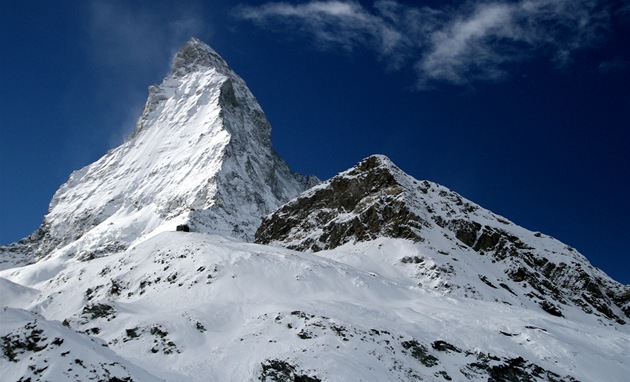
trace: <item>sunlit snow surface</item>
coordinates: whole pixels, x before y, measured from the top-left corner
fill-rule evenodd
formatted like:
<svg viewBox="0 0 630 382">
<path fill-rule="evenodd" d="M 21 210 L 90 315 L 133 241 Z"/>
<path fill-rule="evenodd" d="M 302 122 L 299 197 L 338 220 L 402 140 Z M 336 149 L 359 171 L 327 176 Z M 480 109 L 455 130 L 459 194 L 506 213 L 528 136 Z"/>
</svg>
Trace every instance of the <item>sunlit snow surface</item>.
<svg viewBox="0 0 630 382">
<path fill-rule="evenodd" d="M 284 360 L 299 368 L 301 373 L 332 381 L 414 380 L 414 375 L 428 380 L 442 380 L 442 371 L 455 380 L 487 380 L 487 376 L 467 366 L 484 357 L 496 357 L 495 364 L 519 357 L 557 375 L 587 381 L 621 381 L 627 378 L 630 334 L 625 326 L 586 324 L 517 306 L 452 297 L 421 287 L 388 259 L 400 259 L 414 249 L 414 244 L 388 238 L 340 250 L 339 255 L 350 256 L 352 251 L 361 253 L 366 270 L 315 255 L 236 241 L 222 236 L 166 231 L 117 255 L 82 262 L 71 259 L 59 265 L 55 258 L 19 269 L 2 271 L 2 277 L 40 291 L 35 298 L 2 311 L 2 336 L 10 336 L 34 321 L 44 329 L 44 336 L 65 338 L 58 351 L 52 344 L 40 352 L 18 355 L 19 365 L 0 357 L 4 380 L 16 380 L 24 375 L 27 364 L 34 363 L 37 369 L 57 363 L 61 353 L 69 351 L 66 359 L 113 359 L 130 373 L 140 367 L 152 375 L 136 372 L 135 380 L 205 381 L 256 380 L 266 359 Z M 94 355 L 87 336 L 74 335 L 67 341 L 60 321 L 70 328 L 102 339 L 122 360 L 105 348 Z M 402 345 L 415 342 L 424 346 L 438 362 L 428 367 Z M 40 372 L 41 380 L 59 380 L 62 370 L 51 367 Z M 4 280 L 1 294 L 32 293 Z M 435 341 L 444 341 L 462 352 L 435 349 Z M 39 317 L 16 309 L 26 309 L 39 313 Z"/>
</svg>

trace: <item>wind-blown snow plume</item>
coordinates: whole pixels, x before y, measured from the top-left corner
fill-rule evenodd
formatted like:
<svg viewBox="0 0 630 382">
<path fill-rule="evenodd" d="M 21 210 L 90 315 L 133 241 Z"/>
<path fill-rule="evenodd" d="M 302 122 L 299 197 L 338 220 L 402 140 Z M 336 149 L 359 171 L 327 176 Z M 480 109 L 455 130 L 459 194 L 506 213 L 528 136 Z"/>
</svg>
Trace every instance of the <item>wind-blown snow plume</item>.
<svg viewBox="0 0 630 382">
<path fill-rule="evenodd" d="M 536 56 L 547 57 L 560 67 L 569 64 L 575 51 L 588 47 L 602 37 L 610 22 L 610 6 L 599 0 L 572 1 L 564 0 L 539 0 L 468 2 L 455 7 L 444 6 L 440 8 L 409 6 L 397 1 L 379 0 L 370 9 L 354 1 L 314 1 L 297 5 L 281 2 L 274 2 L 255 7 L 241 6 L 236 11 L 237 16 L 262 26 L 275 27 L 282 25 L 298 29 L 311 35 L 321 48 L 343 47 L 346 51 L 362 45 L 372 49 L 394 67 L 412 66 L 417 74 L 418 87 L 425 87 L 436 81 L 444 81 L 455 84 L 466 84 L 476 80 L 496 80 L 508 75 L 506 65 Z"/>
<path fill-rule="evenodd" d="M 110 131 L 109 148 L 117 147 L 132 131 L 146 98 L 145 85 L 139 78 L 146 78 L 152 80 L 168 72 L 168 60 L 173 57 L 183 42 L 191 36 L 201 35 L 212 36 L 212 24 L 201 17 L 201 11 L 194 6 L 177 3 L 171 6 L 168 19 L 153 7 L 143 5 L 137 2 L 109 2 L 92 0 L 87 2 L 85 19 L 86 31 L 84 38 L 85 53 L 96 71 L 98 86 L 93 86 L 100 90 L 99 98 L 111 105 L 111 111 L 101 123 Z"/>
</svg>

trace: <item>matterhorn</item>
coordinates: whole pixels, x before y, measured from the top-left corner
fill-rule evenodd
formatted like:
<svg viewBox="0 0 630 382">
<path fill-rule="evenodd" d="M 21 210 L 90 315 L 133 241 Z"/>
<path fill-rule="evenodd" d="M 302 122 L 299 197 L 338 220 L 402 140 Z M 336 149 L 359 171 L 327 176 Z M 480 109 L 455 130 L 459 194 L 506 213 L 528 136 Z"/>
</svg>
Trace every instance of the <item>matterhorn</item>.
<svg viewBox="0 0 630 382">
<path fill-rule="evenodd" d="M 130 138 L 95 162 L 72 173 L 55 194 L 41 226 L 28 237 L 0 249 L 0 379 L 4 381 L 603 381 L 626 381 L 630 370 L 630 287 L 611 279 L 573 248 L 545 234 L 527 230 L 436 183 L 411 177 L 381 154 L 357 159 L 357 164 L 326 181 L 294 173 L 272 148 L 270 123 L 246 84 L 211 47 L 192 37 L 174 56 L 171 72 L 160 85 L 151 85 L 145 108 Z"/>
<path fill-rule="evenodd" d="M 70 179 L 55 193 L 41 227 L 25 241 L 32 260 L 55 254 L 87 258 L 124 250 L 132 243 L 148 234 L 170 229 L 177 225 L 187 226 L 198 232 L 213 232 L 247 240 L 251 239 L 262 217 L 317 182 L 317 178 L 307 178 L 291 173 L 286 164 L 275 154 L 271 145 L 271 127 L 260 107 L 242 79 L 232 71 L 221 57 L 208 46 L 196 39 L 191 39 L 174 58 L 171 75 L 160 85 L 151 86 L 145 108 L 131 137 L 121 146 L 112 150 L 96 162 L 70 175 Z"/>
</svg>

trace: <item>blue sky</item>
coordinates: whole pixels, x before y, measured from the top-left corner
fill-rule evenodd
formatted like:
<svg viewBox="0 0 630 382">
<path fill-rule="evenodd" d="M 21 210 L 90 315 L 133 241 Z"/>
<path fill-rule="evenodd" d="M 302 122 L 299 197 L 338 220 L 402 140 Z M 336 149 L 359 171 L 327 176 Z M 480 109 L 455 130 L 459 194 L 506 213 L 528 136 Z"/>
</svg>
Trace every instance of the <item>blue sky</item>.
<svg viewBox="0 0 630 382">
<path fill-rule="evenodd" d="M 120 143 L 133 129 L 147 96 L 147 87 L 167 75 L 173 54 L 192 35 L 211 45 L 245 79 L 272 123 L 274 147 L 294 170 L 326 179 L 373 153 L 385 154 L 410 175 L 442 184 L 526 228 L 547 233 L 574 247 L 619 282 L 630 283 L 630 200 L 630 4 L 626 1 L 575 0 L 395 1 L 307 1 L 285 2 L 249 1 L 164 1 L 0 1 L 0 244 L 16 241 L 39 227 L 53 193 L 73 171 L 89 164 Z"/>
</svg>

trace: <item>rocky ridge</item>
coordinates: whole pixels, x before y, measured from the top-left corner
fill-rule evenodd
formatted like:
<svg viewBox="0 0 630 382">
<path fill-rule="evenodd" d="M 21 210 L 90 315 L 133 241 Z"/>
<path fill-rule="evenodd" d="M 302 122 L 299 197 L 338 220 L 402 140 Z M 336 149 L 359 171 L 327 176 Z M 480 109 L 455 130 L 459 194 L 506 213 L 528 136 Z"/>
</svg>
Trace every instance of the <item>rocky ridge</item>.
<svg viewBox="0 0 630 382">
<path fill-rule="evenodd" d="M 380 238 L 404 239 L 417 243 L 408 256 L 394 260 L 403 264 L 409 274 L 423 282 L 436 285 L 439 289 L 466 297 L 495 300 L 516 305 L 522 304 L 523 299 L 552 315 L 561 316 L 566 308 L 578 308 L 604 322 L 613 321 L 625 325 L 630 317 L 630 287 L 616 282 L 594 267 L 574 249 L 548 236 L 527 230 L 485 209 L 444 187 L 428 181 L 419 181 L 404 173 L 386 157 L 377 155 L 367 158 L 352 168 L 313 188 L 278 209 L 264 219 L 256 233 L 256 242 L 283 246 L 295 250 L 316 252 L 335 249 L 343 245 L 370 241 Z M 479 279 L 481 288 L 470 283 L 470 279 Z"/>
</svg>

